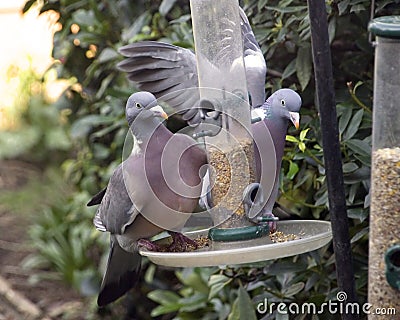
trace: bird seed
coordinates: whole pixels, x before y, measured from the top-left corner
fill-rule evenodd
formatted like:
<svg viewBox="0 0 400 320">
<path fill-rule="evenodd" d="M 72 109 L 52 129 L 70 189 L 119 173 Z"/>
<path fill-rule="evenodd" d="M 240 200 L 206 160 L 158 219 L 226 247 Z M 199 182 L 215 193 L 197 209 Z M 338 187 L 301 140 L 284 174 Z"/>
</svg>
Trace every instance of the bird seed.
<svg viewBox="0 0 400 320">
<path fill-rule="evenodd" d="M 387 283 L 385 273 L 385 254 L 388 248 L 396 243 L 400 243 L 400 233 L 399 229 L 400 215 L 400 148 L 397 147 L 393 148 L 384 148 L 376 150 L 372 154 L 371 189 L 370 225 L 369 254 L 369 302 L 376 307 L 388 308 L 389 307 L 395 308 L 400 312 L 400 294 Z M 370 319 L 377 319 L 373 314 Z"/>
<path fill-rule="evenodd" d="M 300 239 L 301 238 L 297 235 L 293 234 L 286 234 L 281 231 L 276 231 L 274 232 L 269 234 L 270 240 L 274 243 L 279 243 L 291 241 Z"/>
<path fill-rule="evenodd" d="M 221 227 L 231 227 L 243 226 L 245 215 L 244 209 L 242 201 L 243 195 L 243 190 L 251 183 L 255 181 L 255 167 L 253 143 L 251 139 L 242 139 L 238 144 L 227 150 L 223 150 L 214 146 L 209 147 L 209 164 L 214 168 L 211 171 L 211 180 L 213 187 L 211 192 L 213 204 L 222 214 L 227 214 L 234 213 L 231 218 L 226 221 Z"/>
</svg>

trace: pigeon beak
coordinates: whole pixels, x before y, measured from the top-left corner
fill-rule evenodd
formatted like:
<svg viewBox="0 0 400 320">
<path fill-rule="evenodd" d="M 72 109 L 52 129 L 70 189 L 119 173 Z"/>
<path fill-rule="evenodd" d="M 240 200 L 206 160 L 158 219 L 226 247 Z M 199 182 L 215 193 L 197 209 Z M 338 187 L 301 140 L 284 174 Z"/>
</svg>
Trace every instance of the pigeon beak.
<svg viewBox="0 0 400 320">
<path fill-rule="evenodd" d="M 160 117 L 166 120 L 167 118 L 168 120 L 168 116 L 161 106 L 157 105 L 156 106 L 149 109 L 149 110 L 153 112 L 154 116 Z"/>
<path fill-rule="evenodd" d="M 289 112 L 290 116 L 290 119 L 291 121 L 294 125 L 296 129 L 299 129 L 300 125 L 299 120 L 300 122 L 300 116 L 298 112 Z"/>
</svg>

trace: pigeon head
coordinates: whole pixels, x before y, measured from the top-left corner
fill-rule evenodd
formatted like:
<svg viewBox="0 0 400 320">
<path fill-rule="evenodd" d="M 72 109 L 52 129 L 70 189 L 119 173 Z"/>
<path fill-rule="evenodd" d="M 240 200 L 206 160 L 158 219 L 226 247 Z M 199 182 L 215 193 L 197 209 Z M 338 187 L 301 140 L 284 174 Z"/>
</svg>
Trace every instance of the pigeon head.
<svg viewBox="0 0 400 320">
<path fill-rule="evenodd" d="M 133 129 L 132 126 L 135 120 L 140 119 L 140 122 L 150 122 L 158 125 L 160 121 L 155 118 L 160 118 L 167 119 L 168 117 L 162 107 L 158 105 L 157 100 L 154 95 L 149 92 L 142 91 L 132 94 L 128 99 L 126 106 L 126 112 L 125 110 L 126 118 L 130 128 Z"/>
<path fill-rule="evenodd" d="M 288 120 L 292 122 L 296 128 L 298 128 L 300 119 L 299 112 L 302 102 L 301 97 L 294 91 L 290 89 L 280 89 L 272 94 L 263 105 L 258 108 L 254 109 L 254 114 L 258 116 L 262 119 L 269 119 L 272 121 L 276 121 L 280 122 Z"/>
</svg>

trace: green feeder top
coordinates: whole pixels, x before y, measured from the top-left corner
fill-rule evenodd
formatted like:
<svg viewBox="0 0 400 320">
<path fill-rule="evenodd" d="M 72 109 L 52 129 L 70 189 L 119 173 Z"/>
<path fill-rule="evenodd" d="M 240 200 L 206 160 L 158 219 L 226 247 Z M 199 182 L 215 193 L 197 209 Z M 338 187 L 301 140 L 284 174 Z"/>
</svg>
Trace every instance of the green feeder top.
<svg viewBox="0 0 400 320">
<path fill-rule="evenodd" d="M 374 19 L 369 23 L 368 27 L 369 31 L 376 35 L 377 36 L 388 38 L 400 38 L 400 16 L 383 16 Z"/>
</svg>

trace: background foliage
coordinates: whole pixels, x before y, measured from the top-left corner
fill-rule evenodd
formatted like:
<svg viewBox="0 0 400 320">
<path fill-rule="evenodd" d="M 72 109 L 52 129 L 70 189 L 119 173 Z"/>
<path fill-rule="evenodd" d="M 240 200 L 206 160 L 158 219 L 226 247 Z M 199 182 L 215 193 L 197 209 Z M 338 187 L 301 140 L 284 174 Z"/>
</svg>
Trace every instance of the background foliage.
<svg viewBox="0 0 400 320">
<path fill-rule="evenodd" d="M 62 29 L 55 34 L 53 55 L 56 60 L 52 68 L 57 71 L 59 78 L 69 79 L 71 84 L 55 104 L 61 114 L 68 114 L 70 139 L 61 145 L 70 150 L 69 157 L 62 165 L 65 175 L 75 187 L 75 192 L 62 207 L 50 207 L 32 229 L 30 234 L 42 253 L 33 265 L 50 265 L 61 274 L 64 279 L 87 293 L 94 293 L 93 278 L 99 280 L 97 265 L 105 246 L 105 239 L 94 232 L 91 223 L 93 211 L 84 208 L 85 201 L 107 183 L 112 171 L 121 160 L 122 147 L 127 131 L 124 115 L 124 106 L 127 98 L 135 89 L 115 67 L 122 58 L 117 51 L 122 45 L 144 39 L 165 41 L 189 48 L 193 47 L 188 1 L 178 0 L 148 1 L 78 0 L 44 1 L 28 0 L 25 6 L 25 12 L 33 5 L 42 4 L 42 12 L 50 10 L 58 11 Z M 266 298 L 271 302 L 313 302 L 319 305 L 330 298 L 335 299 L 336 289 L 334 258 L 332 248 L 328 246 L 314 252 L 254 265 L 170 270 L 146 263 L 144 278 L 139 289 L 132 293 L 136 305 L 128 312 L 141 319 L 155 317 L 183 319 L 193 319 L 194 315 L 203 319 L 257 319 L 255 306 Z M 269 70 L 266 81 L 266 91 L 270 93 L 281 87 L 291 87 L 299 91 L 303 99 L 301 132 L 290 132 L 283 161 L 280 206 L 297 219 L 329 219 L 329 211 L 318 112 L 314 102 L 315 95 L 310 42 L 310 27 L 305 2 L 298 0 L 248 0 L 241 2 L 247 12 L 265 56 Z M 350 221 L 357 289 L 361 302 L 366 298 L 367 274 L 367 239 L 370 181 L 371 125 L 373 59 L 373 48 L 368 41 L 367 25 L 370 18 L 370 0 L 335 0 L 326 2 L 333 62 L 339 126 L 348 212 Z M 376 1 L 375 16 L 399 13 L 399 0 Z M 282 315 L 265 315 L 265 319 L 276 318 Z M 58 145 L 42 146 L 47 150 Z"/>
</svg>

